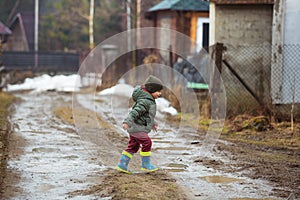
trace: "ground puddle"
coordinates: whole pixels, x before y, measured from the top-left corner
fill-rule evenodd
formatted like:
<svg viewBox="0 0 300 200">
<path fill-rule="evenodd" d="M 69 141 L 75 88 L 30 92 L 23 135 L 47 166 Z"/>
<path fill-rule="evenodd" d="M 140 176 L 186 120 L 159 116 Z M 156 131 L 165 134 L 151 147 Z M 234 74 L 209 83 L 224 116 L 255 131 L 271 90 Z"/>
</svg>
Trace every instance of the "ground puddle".
<svg viewBox="0 0 300 200">
<path fill-rule="evenodd" d="M 169 171 L 170 172 L 181 172 L 185 171 L 185 170 L 188 166 L 188 165 L 173 163 L 169 163 L 168 165 L 167 163 L 165 170 Z"/>
<path fill-rule="evenodd" d="M 237 182 L 242 182 L 243 180 L 241 179 L 233 178 L 222 176 L 206 176 L 202 177 L 199 177 L 202 179 L 210 183 L 216 183 L 227 184 Z"/>
<path fill-rule="evenodd" d="M 275 199 L 267 198 L 230 198 L 230 200 L 273 200 Z"/>
<path fill-rule="evenodd" d="M 192 148 L 180 147 L 158 147 L 156 148 L 151 148 L 154 150 L 162 150 L 171 151 L 169 150 L 174 151 L 179 151 L 192 150 Z"/>
</svg>

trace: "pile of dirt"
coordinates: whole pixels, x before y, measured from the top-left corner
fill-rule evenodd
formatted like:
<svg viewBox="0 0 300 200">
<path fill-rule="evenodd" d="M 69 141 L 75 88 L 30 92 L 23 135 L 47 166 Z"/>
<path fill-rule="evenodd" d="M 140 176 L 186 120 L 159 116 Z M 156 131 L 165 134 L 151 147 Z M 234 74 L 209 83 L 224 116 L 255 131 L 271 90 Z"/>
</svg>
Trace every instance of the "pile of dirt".
<svg viewBox="0 0 300 200">
<path fill-rule="evenodd" d="M 188 199 L 183 190 L 176 184 L 176 180 L 168 175 L 162 171 L 158 171 L 154 173 L 149 173 L 127 174 L 121 173 L 111 169 L 106 171 L 103 175 L 102 180 L 98 182 L 100 184 L 89 187 L 88 189 L 75 191 L 69 194 L 70 197 L 81 195 L 81 196 L 90 195 L 100 197 L 110 197 L 116 200 L 125 200 L 138 199 L 142 200 L 155 199 L 166 199 L 183 200 Z"/>
</svg>

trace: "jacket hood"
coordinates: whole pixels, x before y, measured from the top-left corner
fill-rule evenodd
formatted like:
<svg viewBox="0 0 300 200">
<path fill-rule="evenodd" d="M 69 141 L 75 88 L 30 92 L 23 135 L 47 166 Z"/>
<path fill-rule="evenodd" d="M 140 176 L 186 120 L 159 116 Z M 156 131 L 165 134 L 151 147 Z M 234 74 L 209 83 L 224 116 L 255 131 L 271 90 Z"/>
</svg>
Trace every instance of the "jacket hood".
<svg viewBox="0 0 300 200">
<path fill-rule="evenodd" d="M 150 93 L 144 90 L 143 90 L 142 86 L 137 86 L 134 90 L 132 94 L 132 97 L 135 102 L 140 99 L 147 99 L 155 101 L 155 100 Z"/>
</svg>

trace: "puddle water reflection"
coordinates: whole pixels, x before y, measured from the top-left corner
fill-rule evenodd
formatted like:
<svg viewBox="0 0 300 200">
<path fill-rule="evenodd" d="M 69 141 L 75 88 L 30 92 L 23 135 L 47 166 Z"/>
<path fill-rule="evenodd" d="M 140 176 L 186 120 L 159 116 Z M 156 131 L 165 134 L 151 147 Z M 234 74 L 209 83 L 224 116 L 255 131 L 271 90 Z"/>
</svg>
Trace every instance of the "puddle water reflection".
<svg viewBox="0 0 300 200">
<path fill-rule="evenodd" d="M 170 163 L 165 165 L 166 166 L 165 170 L 171 172 L 184 172 L 187 167 L 188 169 L 188 165 L 174 163 Z"/>
<path fill-rule="evenodd" d="M 242 182 L 243 180 L 241 179 L 233 178 L 222 176 L 206 176 L 202 177 L 199 177 L 202 179 L 210 183 L 219 183 L 226 184 L 236 182 Z"/>
<path fill-rule="evenodd" d="M 189 150 L 193 150 L 191 148 L 181 147 L 156 147 L 158 148 L 153 148 L 153 152 L 155 150 L 164 150 L 168 151 L 169 150 L 180 151 Z"/>
<path fill-rule="evenodd" d="M 267 198 L 230 198 L 230 200 L 273 200 L 275 199 Z"/>
</svg>

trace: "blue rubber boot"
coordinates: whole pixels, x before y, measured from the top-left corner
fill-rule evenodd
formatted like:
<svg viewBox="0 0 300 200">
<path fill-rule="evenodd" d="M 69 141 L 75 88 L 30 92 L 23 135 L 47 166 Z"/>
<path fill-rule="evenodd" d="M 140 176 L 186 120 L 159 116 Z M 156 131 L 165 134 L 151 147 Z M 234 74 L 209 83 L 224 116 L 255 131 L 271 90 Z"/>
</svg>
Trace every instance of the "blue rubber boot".
<svg viewBox="0 0 300 200">
<path fill-rule="evenodd" d="M 148 171 L 148 172 L 152 172 L 157 170 L 159 169 L 155 166 L 151 165 L 150 160 L 151 152 L 144 152 L 140 151 L 140 154 L 142 158 L 142 163 L 141 170 Z"/>
<path fill-rule="evenodd" d="M 117 170 L 125 173 L 130 174 L 133 172 L 129 170 L 128 167 L 129 162 L 133 156 L 133 155 L 125 151 L 123 151 L 119 162 L 117 166 L 116 167 Z"/>
</svg>

